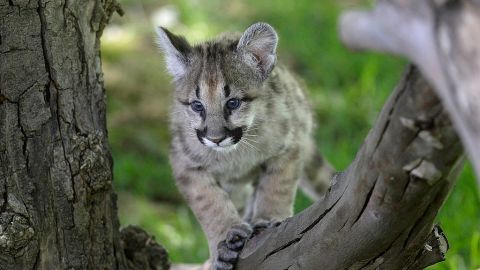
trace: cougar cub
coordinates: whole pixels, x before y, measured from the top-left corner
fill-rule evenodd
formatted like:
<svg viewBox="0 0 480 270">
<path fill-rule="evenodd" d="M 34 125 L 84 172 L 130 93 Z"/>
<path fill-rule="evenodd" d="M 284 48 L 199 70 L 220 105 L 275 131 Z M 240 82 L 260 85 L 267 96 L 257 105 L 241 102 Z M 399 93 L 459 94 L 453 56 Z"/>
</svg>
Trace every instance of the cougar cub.
<svg viewBox="0 0 480 270">
<path fill-rule="evenodd" d="M 165 55 L 167 68 L 174 79 L 175 88 L 171 119 L 171 131 L 172 137 L 170 159 L 177 185 L 199 221 L 208 239 L 212 265 L 215 270 L 232 269 L 245 242 L 250 236 L 254 228 L 263 228 L 279 222 L 292 215 L 292 208 L 298 181 L 301 177 L 320 178 L 323 184 L 330 173 L 328 167 L 317 153 L 315 144 L 312 137 L 313 121 L 312 113 L 304 93 L 298 83 L 286 69 L 280 66 L 275 66 L 278 37 L 274 29 L 266 23 L 255 23 L 242 34 L 225 34 L 213 40 L 193 46 L 188 43 L 185 38 L 175 35 L 163 28 L 158 28 L 158 42 Z"/>
</svg>

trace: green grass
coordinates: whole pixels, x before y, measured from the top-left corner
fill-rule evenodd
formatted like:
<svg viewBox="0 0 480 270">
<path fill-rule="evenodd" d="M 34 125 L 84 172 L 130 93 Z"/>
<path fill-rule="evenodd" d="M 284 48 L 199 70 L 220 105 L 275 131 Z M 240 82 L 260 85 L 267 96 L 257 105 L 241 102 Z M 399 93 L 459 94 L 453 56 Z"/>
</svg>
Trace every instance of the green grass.
<svg viewBox="0 0 480 270">
<path fill-rule="evenodd" d="M 118 195 L 119 213 L 122 224 L 135 224 L 145 229 L 156 237 L 157 241 L 165 245 L 169 252 L 170 259 L 174 261 L 189 262 L 200 262 L 205 260 L 208 256 L 208 246 L 199 225 L 186 206 L 176 205 L 168 203 L 154 203 L 150 200 L 141 196 L 135 195 L 128 191 L 121 191 Z"/>
<path fill-rule="evenodd" d="M 138 224 L 156 236 L 159 241 L 167 247 L 173 261 L 190 262 L 200 262 L 208 257 L 207 245 L 199 227 L 191 213 L 182 202 L 173 182 L 168 161 L 168 110 L 172 88 L 161 57 L 153 43 L 153 26 L 149 24 L 150 17 L 159 8 L 169 5 L 178 10 L 178 21 L 172 23 L 171 31 L 186 35 L 190 40 L 197 41 L 211 37 L 223 31 L 241 31 L 255 21 L 267 21 L 276 28 L 280 36 L 279 59 L 292 68 L 308 87 L 317 118 L 318 126 L 315 136 L 321 150 L 337 169 L 344 169 L 352 160 L 401 74 L 405 61 L 391 56 L 368 53 L 355 53 L 347 50 L 338 39 L 336 22 L 339 11 L 354 1 L 295 1 L 241 0 L 223 1 L 219 0 L 203 1 L 179 0 L 164 1 L 152 0 L 124 0 L 122 4 L 127 14 L 122 18 L 116 18 L 106 30 L 102 42 L 102 54 L 108 98 L 108 126 L 114 161 L 115 188 L 119 191 L 120 216 L 122 224 Z M 476 185 L 471 167 L 467 166 L 461 175 L 457 185 L 437 218 L 451 243 L 446 262 L 434 266 L 429 269 L 471 270 L 480 268 L 480 192 Z M 312 203 L 299 194 L 295 207 L 297 213 Z"/>
</svg>

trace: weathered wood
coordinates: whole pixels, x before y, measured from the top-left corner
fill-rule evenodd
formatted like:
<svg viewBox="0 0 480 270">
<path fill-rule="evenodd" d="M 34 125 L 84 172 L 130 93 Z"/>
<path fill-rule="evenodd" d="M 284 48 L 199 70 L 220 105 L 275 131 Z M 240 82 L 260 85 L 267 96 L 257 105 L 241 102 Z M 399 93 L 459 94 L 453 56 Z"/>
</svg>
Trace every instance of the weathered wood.
<svg viewBox="0 0 480 270">
<path fill-rule="evenodd" d="M 105 94 L 99 53 L 101 32 L 118 5 L 115 0 L 93 1 L 44 0 L 34 1 L 12 0 L 0 0 L 0 269 L 10 270 L 21 269 L 148 269 L 144 267 L 136 268 L 123 249 L 124 242 L 120 237 L 115 195 L 112 190 L 112 162 L 108 144 L 105 117 Z M 164 269 L 152 262 L 152 269 Z"/>
<path fill-rule="evenodd" d="M 433 1 L 425 0 L 383 0 L 378 2 L 372 11 L 349 11 L 342 15 L 340 29 L 342 39 L 351 48 L 364 50 L 368 49 L 393 53 L 405 56 L 419 67 L 422 72 L 431 83 L 450 115 L 475 168 L 478 182 L 480 185 L 480 78 L 479 74 L 480 68 L 480 5 L 479 1 L 457 0 L 448 1 L 444 0 Z"/>
<path fill-rule="evenodd" d="M 384 107 L 376 123 L 354 161 L 344 173 L 336 175 L 334 182 L 324 199 L 275 228 L 269 230 L 251 239 L 242 252 L 236 270 L 259 269 L 319 269 L 371 269 L 418 269 L 443 259 L 445 245 L 433 244 L 429 237 L 432 232 L 434 217 L 452 188 L 462 159 L 462 147 L 453 127 L 440 102 L 431 89 L 415 68 L 409 67 L 402 80 Z"/>
<path fill-rule="evenodd" d="M 170 269 L 170 263 L 168 259 L 168 255 L 166 251 L 163 247 L 156 243 L 154 237 L 148 234 L 138 227 L 131 225 L 121 230 L 121 236 L 123 247 L 127 261 L 127 269 L 134 270 L 166 270 Z"/>
</svg>

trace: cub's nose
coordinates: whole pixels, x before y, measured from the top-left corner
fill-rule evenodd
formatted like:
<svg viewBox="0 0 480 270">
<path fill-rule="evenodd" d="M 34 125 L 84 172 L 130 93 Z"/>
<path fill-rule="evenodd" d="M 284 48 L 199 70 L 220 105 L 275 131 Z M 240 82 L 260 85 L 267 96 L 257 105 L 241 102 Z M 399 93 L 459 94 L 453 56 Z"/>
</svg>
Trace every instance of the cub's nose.
<svg viewBox="0 0 480 270">
<path fill-rule="evenodd" d="M 214 143 L 218 144 L 223 141 L 226 137 L 224 136 L 222 137 L 206 137 L 208 140 Z"/>
</svg>

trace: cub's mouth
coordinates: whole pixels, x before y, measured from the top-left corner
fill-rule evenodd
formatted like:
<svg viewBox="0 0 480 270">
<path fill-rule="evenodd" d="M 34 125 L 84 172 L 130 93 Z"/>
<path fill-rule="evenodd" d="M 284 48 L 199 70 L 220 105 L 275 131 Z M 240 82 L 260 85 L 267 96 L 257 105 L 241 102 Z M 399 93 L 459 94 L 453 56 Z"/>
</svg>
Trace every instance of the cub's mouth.
<svg viewBox="0 0 480 270">
<path fill-rule="evenodd" d="M 196 128 L 196 133 L 197 137 L 202 144 L 215 150 L 222 151 L 234 149 L 239 141 L 240 141 L 246 128 L 247 127 L 239 127 L 232 129 L 225 127 L 223 133 L 220 135 L 215 135 L 209 134 L 207 126 L 202 130 Z"/>
</svg>

